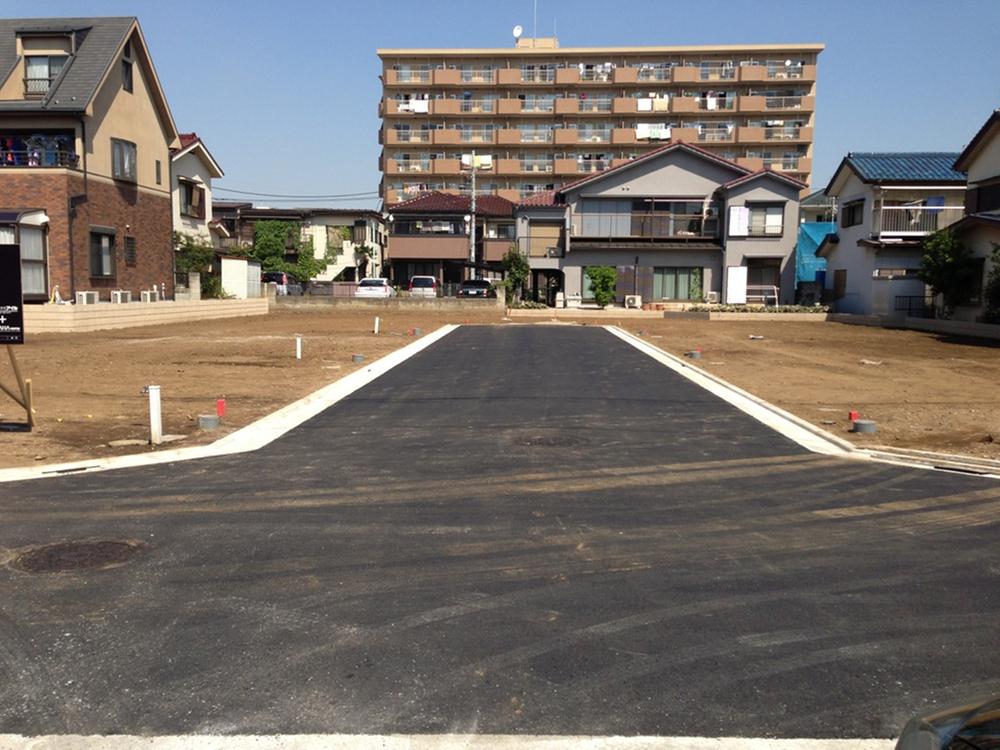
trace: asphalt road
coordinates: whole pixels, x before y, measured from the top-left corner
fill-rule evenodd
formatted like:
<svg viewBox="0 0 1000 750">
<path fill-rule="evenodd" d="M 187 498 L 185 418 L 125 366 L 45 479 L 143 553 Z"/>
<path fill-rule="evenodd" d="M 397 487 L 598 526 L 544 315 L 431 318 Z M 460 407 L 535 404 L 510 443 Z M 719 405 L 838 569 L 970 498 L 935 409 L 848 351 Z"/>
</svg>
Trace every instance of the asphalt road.
<svg viewBox="0 0 1000 750">
<path fill-rule="evenodd" d="M 0 485 L 0 558 L 31 545 L 78 539 L 133 539 L 147 545 L 142 555 L 113 569 L 35 575 L 0 565 L 0 733 L 488 733 L 836 737 L 891 737 L 914 712 L 1000 691 L 1000 482 L 813 455 L 704 392 L 597 327 L 461 328 L 347 399 L 257 453 L 169 465 Z"/>
</svg>

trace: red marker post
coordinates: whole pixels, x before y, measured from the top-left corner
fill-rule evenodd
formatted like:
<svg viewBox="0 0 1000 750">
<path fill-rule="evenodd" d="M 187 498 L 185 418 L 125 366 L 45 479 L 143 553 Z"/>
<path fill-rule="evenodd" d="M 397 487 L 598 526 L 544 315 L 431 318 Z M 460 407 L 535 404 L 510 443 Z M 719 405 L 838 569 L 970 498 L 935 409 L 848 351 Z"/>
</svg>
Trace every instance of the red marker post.
<svg viewBox="0 0 1000 750">
<path fill-rule="evenodd" d="M 217 400 L 216 405 L 217 416 L 221 419 L 225 417 L 226 413 L 226 401 L 223 397 Z"/>
</svg>

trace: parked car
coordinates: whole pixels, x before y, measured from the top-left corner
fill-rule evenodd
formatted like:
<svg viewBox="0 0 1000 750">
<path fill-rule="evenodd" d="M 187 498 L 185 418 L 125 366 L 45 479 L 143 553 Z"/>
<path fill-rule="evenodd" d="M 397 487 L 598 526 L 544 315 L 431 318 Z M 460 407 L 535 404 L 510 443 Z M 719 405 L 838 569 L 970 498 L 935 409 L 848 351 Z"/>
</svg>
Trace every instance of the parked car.
<svg viewBox="0 0 1000 750">
<path fill-rule="evenodd" d="M 261 277 L 261 283 L 275 283 L 277 287 L 277 295 L 282 296 L 286 295 L 295 296 L 300 296 L 304 294 L 304 286 L 295 279 L 284 272 L 262 272 Z"/>
<path fill-rule="evenodd" d="M 438 296 L 438 284 L 436 278 L 432 276 L 418 276 L 411 277 L 409 287 L 410 296 L 415 297 L 429 297 L 434 298 Z"/>
<path fill-rule="evenodd" d="M 488 279 L 471 279 L 463 281 L 457 295 L 460 298 L 496 298 L 498 294 Z"/>
<path fill-rule="evenodd" d="M 364 278 L 359 282 L 354 295 L 359 298 L 388 298 L 396 295 L 396 291 L 389 283 L 387 279 L 381 278 Z"/>
</svg>

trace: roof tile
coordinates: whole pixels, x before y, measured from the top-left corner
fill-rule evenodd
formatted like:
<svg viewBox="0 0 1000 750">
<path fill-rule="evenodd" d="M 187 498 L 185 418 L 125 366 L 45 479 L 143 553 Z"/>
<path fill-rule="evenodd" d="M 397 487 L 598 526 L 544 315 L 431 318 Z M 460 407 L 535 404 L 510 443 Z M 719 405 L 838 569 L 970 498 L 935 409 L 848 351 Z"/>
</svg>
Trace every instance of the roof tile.
<svg viewBox="0 0 1000 750">
<path fill-rule="evenodd" d="M 959 155 L 957 152 L 852 152 L 847 155 L 846 160 L 864 182 L 931 182 L 931 181 L 965 183 L 965 175 L 955 170 L 953 166 Z"/>
</svg>

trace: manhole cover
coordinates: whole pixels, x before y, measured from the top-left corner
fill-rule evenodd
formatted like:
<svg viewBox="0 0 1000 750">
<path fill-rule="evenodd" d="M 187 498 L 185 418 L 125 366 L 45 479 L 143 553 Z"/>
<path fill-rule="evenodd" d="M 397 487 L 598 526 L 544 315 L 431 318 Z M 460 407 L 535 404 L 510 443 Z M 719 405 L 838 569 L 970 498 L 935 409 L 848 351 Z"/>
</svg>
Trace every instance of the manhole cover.
<svg viewBox="0 0 1000 750">
<path fill-rule="evenodd" d="M 544 447 L 571 447 L 580 445 L 583 440 L 568 436 L 533 436 L 521 440 L 520 443 L 525 446 Z"/>
<path fill-rule="evenodd" d="M 140 552 L 144 546 L 137 542 L 110 540 L 65 542 L 36 547 L 23 552 L 12 560 L 11 566 L 20 570 L 33 573 L 63 572 L 73 570 L 106 568 L 122 564 Z"/>
</svg>

